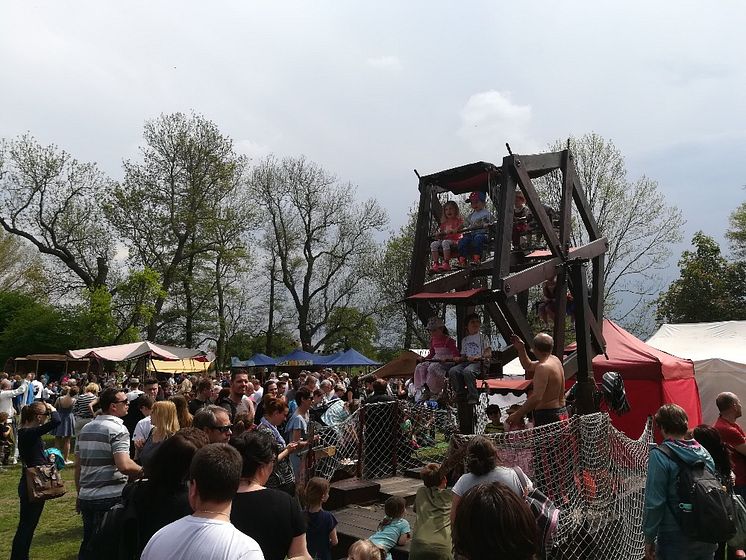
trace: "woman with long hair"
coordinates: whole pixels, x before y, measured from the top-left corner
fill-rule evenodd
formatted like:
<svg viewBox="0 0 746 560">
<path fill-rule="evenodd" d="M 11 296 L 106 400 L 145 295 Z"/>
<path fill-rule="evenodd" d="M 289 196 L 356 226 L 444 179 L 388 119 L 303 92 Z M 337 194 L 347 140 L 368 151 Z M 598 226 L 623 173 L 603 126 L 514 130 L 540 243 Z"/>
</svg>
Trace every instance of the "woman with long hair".
<svg viewBox="0 0 746 560">
<path fill-rule="evenodd" d="M 21 409 L 21 424 L 18 430 L 17 443 L 20 459 L 22 464 L 21 475 L 18 487 L 18 492 L 20 503 L 20 512 L 18 525 L 12 545 L 11 560 L 28 560 L 32 538 L 44 507 L 44 501 L 29 501 L 26 479 L 26 468 L 47 464 L 48 460 L 44 454 L 44 447 L 42 436 L 54 430 L 60 423 L 60 417 L 56 410 L 50 405 L 41 401 L 37 401 Z"/>
<path fill-rule="evenodd" d="M 179 427 L 182 428 L 191 427 L 193 417 L 192 416 L 188 409 L 188 402 L 186 398 L 183 394 L 178 394 L 171 396 L 169 400 L 176 404 L 176 410 Z"/>
<path fill-rule="evenodd" d="M 149 539 L 160 529 L 168 524 L 192 513 L 188 497 L 188 487 L 189 471 L 192 459 L 197 450 L 210 443 L 205 431 L 194 428 L 185 428 L 178 431 L 160 445 L 144 468 L 144 479 L 126 487 L 123 496 L 125 504 L 131 503 L 136 513 L 137 525 L 136 538 L 125 539 L 132 549 L 128 551 L 128 558 L 139 558 Z"/>
<path fill-rule="evenodd" d="M 277 456 L 276 451 L 277 445 L 269 430 L 255 430 L 230 439 L 230 444 L 238 450 L 242 457 L 243 463 L 239 488 L 233 500 L 230 520 L 236 528 L 255 539 L 259 544 L 266 560 L 282 560 L 286 558 L 309 558 L 306 542 L 306 524 L 297 500 L 282 491 L 267 487 L 267 482 L 272 474 Z"/>
<path fill-rule="evenodd" d="M 139 454 L 138 458 L 141 464 L 145 467 L 155 451 L 162 443 L 176 433 L 180 428 L 176 411 L 176 405 L 170 401 L 157 401 L 152 407 L 150 416 L 152 425 L 153 426 Z"/>
</svg>

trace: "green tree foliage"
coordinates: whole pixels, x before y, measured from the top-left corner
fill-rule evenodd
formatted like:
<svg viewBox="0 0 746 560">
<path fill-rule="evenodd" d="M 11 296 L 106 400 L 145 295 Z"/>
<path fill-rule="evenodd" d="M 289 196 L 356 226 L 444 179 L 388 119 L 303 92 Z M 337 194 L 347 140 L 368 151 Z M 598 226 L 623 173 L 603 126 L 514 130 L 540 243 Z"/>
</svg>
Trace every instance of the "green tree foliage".
<svg viewBox="0 0 746 560">
<path fill-rule="evenodd" d="M 746 260 L 746 202 L 742 202 L 738 207 L 730 216 L 729 223 L 729 228 L 726 234 L 734 254 L 738 259 Z"/>
<path fill-rule="evenodd" d="M 378 329 L 372 317 L 366 316 L 354 307 L 339 307 L 333 310 L 325 327 L 331 330 L 332 334 L 326 338 L 324 349 L 326 353 L 331 353 L 348 350 L 353 348 L 367 356 L 373 355 L 375 342 L 378 338 Z"/>
<path fill-rule="evenodd" d="M 59 353 L 71 348 L 78 347 L 80 340 L 79 318 L 73 313 L 38 302 L 28 295 L 11 292 L 0 292 L 0 363 L 4 363 L 8 358 L 24 356 L 33 353 Z"/>
<path fill-rule="evenodd" d="M 658 299 L 658 320 L 672 323 L 691 322 L 701 322 L 746 319 L 746 262 L 728 262 L 721 254 L 720 248 L 714 239 L 698 231 L 692 239 L 694 250 L 684 252 L 679 262 L 680 275 Z"/>
<path fill-rule="evenodd" d="M 252 334 L 245 331 L 240 331 L 232 336 L 228 341 L 226 347 L 226 355 L 228 358 L 235 356 L 241 359 L 246 359 L 257 353 L 267 354 L 267 333 Z M 272 339 L 272 346 L 269 355 L 273 357 L 278 357 L 289 353 L 298 347 L 298 341 L 289 331 L 282 329 L 274 331 Z"/>
<path fill-rule="evenodd" d="M 110 192 L 105 207 L 107 216 L 129 249 L 131 267 L 148 268 L 158 273 L 163 291 L 156 299 L 153 313 L 147 326 L 147 338 L 154 341 L 164 326 L 172 330 L 165 338 L 182 340 L 188 345 L 195 345 L 208 306 L 212 304 L 212 266 L 207 266 L 214 251 L 221 247 L 216 234 L 221 224 L 221 209 L 231 205 L 232 197 L 243 178 L 247 159 L 236 154 L 231 139 L 223 135 L 215 124 L 200 115 L 175 113 L 146 122 L 144 129 L 144 145 L 141 149 L 143 161 L 124 161 L 124 181 Z M 175 334 L 172 327 L 181 321 L 181 333 Z"/>
</svg>

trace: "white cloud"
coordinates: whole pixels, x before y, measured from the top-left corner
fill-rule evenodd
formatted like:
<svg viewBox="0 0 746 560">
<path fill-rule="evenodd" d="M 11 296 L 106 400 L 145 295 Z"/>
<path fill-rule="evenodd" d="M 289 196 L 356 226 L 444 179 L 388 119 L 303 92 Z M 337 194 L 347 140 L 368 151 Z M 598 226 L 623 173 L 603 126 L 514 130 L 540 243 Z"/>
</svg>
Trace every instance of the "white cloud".
<svg viewBox="0 0 746 560">
<path fill-rule="evenodd" d="M 534 148 L 534 144 L 529 138 L 528 129 L 531 122 L 532 110 L 530 105 L 519 105 L 512 102 L 509 93 L 492 90 L 473 94 L 460 112 L 461 126 L 458 133 L 460 137 L 466 141 L 474 151 L 487 156 L 494 157 L 495 152 L 505 153 L 505 142 L 509 142 L 516 153 L 525 153 Z"/>
<path fill-rule="evenodd" d="M 247 156 L 252 160 L 258 160 L 263 158 L 271 153 L 270 146 L 247 139 L 236 141 L 235 145 L 237 153 Z"/>
<path fill-rule="evenodd" d="M 401 70 L 403 67 L 401 60 L 396 56 L 388 55 L 390 56 L 381 56 L 368 58 L 366 62 L 370 66 L 374 68 L 398 70 Z"/>
</svg>

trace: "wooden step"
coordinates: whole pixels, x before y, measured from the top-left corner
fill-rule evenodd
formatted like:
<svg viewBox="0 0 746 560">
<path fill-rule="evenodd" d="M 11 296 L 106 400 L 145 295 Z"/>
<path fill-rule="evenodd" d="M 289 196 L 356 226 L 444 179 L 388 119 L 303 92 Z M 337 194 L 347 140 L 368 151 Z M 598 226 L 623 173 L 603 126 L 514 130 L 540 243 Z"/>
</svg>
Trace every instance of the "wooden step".
<svg viewBox="0 0 746 560">
<path fill-rule="evenodd" d="M 329 510 L 340 509 L 355 504 L 370 504 L 375 502 L 379 499 L 381 485 L 376 481 L 354 478 L 350 478 L 331 483 L 330 487 L 329 498 L 324 507 Z"/>
<path fill-rule="evenodd" d="M 398 476 L 384 479 L 378 479 L 377 482 L 380 483 L 380 499 L 384 501 L 390 497 L 395 496 L 404 498 L 409 507 L 414 503 L 414 499 L 418 489 L 424 486 L 422 481 L 413 479 L 408 477 L 402 477 Z"/>
<path fill-rule="evenodd" d="M 367 507 L 353 506 L 333 512 L 338 522 L 337 529 L 339 544 L 333 551 L 333 558 L 344 558 L 348 548 L 354 542 L 360 539 L 366 539 L 376 532 L 379 524 L 385 515 L 382 503 Z M 392 557 L 396 560 L 403 560 L 408 558 L 409 548 L 409 543 L 403 546 L 398 546 L 391 550 Z M 405 517 L 414 531 L 416 515 L 408 509 L 405 513 Z"/>
</svg>

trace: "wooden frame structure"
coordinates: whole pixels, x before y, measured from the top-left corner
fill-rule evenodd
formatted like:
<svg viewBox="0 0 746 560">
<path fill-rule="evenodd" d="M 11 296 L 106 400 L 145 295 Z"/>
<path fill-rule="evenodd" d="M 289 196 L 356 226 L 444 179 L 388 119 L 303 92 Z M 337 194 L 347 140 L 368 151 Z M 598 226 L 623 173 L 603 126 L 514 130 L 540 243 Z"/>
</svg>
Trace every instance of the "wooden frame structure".
<svg viewBox="0 0 746 560">
<path fill-rule="evenodd" d="M 464 317 L 477 305 L 482 305 L 504 339 L 508 342 L 513 332 L 529 343 L 534 335 L 527 319 L 528 289 L 556 276 L 556 305 L 558 310 L 565 310 L 568 287 L 574 298 L 577 350 L 565 358 L 565 320 L 554 320 L 554 353 L 564 362 L 566 379 L 577 374 L 579 411 L 593 412 L 593 379 L 591 361 L 596 354 L 604 351 L 605 344 L 602 331 L 604 300 L 604 255 L 608 248 L 607 240 L 601 234 L 590 208 L 573 162 L 573 156 L 569 150 L 533 155 L 510 155 L 503 158 L 501 167 L 485 162 L 474 163 L 422 177 L 418 174 L 420 196 L 413 253 L 406 300 L 423 323 L 437 313 L 436 303 L 455 303 L 459 339 L 464 330 Z M 458 195 L 475 191 L 485 192 L 496 208 L 496 222 L 491 231 L 493 235 L 486 247 L 488 255 L 477 265 L 435 277 L 427 277 L 432 225 L 438 223 L 442 210 L 438 194 L 448 192 Z M 548 251 L 545 256 L 534 258 L 512 247 L 514 197 L 517 188 L 523 193 Z M 562 176 L 558 233 L 541 201 L 532 180 L 557 170 Z M 570 248 L 573 207 L 583 224 L 590 242 L 582 246 Z M 517 356 L 514 347 L 508 346 L 505 351 L 494 353 L 502 366 Z M 587 270 L 588 262 L 591 266 L 589 286 Z M 564 317 L 564 312 L 557 311 L 557 317 Z"/>
</svg>

